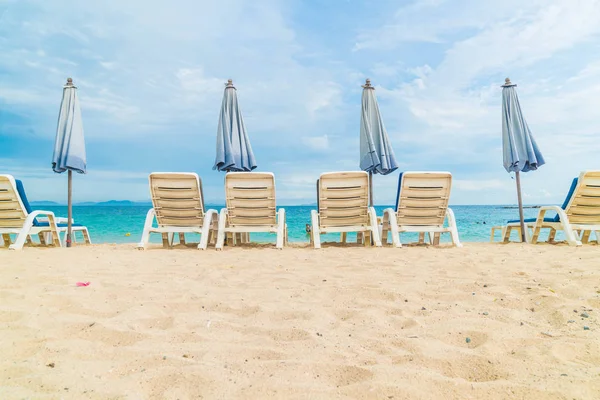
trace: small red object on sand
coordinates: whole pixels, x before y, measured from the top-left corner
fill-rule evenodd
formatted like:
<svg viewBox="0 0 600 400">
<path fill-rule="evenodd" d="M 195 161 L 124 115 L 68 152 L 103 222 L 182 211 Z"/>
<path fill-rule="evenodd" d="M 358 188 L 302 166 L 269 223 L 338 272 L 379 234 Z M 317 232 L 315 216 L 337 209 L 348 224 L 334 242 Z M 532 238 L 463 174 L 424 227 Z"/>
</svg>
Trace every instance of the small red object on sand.
<svg viewBox="0 0 600 400">
<path fill-rule="evenodd" d="M 90 284 L 90 282 L 78 282 L 77 281 L 76 286 L 81 287 L 89 286 Z"/>
</svg>

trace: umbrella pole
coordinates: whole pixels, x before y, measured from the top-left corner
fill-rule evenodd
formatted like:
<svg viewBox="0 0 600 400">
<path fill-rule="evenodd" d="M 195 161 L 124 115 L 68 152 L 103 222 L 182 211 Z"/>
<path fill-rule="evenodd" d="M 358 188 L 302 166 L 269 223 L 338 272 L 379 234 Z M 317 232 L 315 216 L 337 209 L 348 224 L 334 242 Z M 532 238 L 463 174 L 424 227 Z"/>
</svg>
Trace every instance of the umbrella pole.
<svg viewBox="0 0 600 400">
<path fill-rule="evenodd" d="M 369 172 L 369 201 L 370 207 L 372 207 L 374 206 L 373 195 L 373 187 L 372 176 L 373 176 L 372 172 Z"/>
<path fill-rule="evenodd" d="M 520 172 L 516 170 L 516 180 L 518 199 L 519 214 L 520 220 L 521 234 L 521 238 L 522 242 L 526 242 L 525 235 L 525 230 L 524 217 L 522 199 L 521 191 Z"/>
<path fill-rule="evenodd" d="M 71 247 L 72 224 L 72 171 L 68 169 L 68 226 L 66 242 L 66 247 Z"/>
</svg>

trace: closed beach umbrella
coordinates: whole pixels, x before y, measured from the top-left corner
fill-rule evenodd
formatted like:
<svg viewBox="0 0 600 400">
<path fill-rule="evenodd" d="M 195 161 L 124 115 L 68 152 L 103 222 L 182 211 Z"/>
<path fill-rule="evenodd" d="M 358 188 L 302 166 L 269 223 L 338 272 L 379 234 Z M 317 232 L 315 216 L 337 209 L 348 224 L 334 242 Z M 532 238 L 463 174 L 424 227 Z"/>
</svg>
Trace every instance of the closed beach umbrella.
<svg viewBox="0 0 600 400">
<path fill-rule="evenodd" d="M 68 228 L 66 246 L 71 247 L 72 211 L 72 172 L 75 171 L 82 174 L 86 174 L 86 154 L 82 120 L 77 93 L 77 88 L 73 84 L 72 79 L 68 78 L 66 84 L 63 89 L 63 95 L 58 120 L 54 151 L 52 162 L 52 168 L 55 173 L 62 173 L 68 170 Z"/>
<path fill-rule="evenodd" d="M 226 85 L 220 112 L 217 135 L 216 158 L 213 168 L 222 171 L 253 171 L 257 166 L 247 134 L 238 102 L 236 89 L 230 79 Z"/>
<path fill-rule="evenodd" d="M 369 187 L 370 205 L 373 206 L 373 199 L 372 174 L 378 174 L 385 175 L 395 171 L 398 167 L 394 153 L 389 140 L 388 135 L 382 120 L 375 94 L 375 89 L 371 84 L 368 78 L 363 86 L 360 133 L 360 166 L 361 170 L 369 172 Z"/>
<path fill-rule="evenodd" d="M 521 191 L 520 176 L 520 172 L 527 172 L 535 170 L 545 163 L 544 159 L 532 135 L 523 115 L 519 102 L 516 90 L 516 84 L 511 83 L 510 79 L 506 78 L 505 83 L 502 87 L 502 127 L 503 149 L 503 160 L 505 169 L 509 172 L 515 172 L 520 220 L 521 230 L 521 239 L 525 243 L 525 231 Z"/>
</svg>

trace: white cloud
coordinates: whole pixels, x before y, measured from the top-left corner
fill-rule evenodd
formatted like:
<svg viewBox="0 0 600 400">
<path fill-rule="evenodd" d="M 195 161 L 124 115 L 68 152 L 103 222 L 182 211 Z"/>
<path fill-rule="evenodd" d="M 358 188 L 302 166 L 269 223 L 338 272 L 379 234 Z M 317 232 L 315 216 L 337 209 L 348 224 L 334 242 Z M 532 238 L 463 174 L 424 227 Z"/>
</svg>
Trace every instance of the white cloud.
<svg viewBox="0 0 600 400">
<path fill-rule="evenodd" d="M 486 191 L 492 189 L 506 188 L 506 183 L 496 179 L 490 180 L 465 180 L 455 179 L 453 182 L 453 188 L 464 191 Z"/>
<path fill-rule="evenodd" d="M 329 147 L 329 140 L 327 135 L 322 135 L 324 136 L 310 137 L 306 137 L 302 138 L 303 141 L 306 145 L 315 150 L 322 151 L 327 150 Z"/>
</svg>

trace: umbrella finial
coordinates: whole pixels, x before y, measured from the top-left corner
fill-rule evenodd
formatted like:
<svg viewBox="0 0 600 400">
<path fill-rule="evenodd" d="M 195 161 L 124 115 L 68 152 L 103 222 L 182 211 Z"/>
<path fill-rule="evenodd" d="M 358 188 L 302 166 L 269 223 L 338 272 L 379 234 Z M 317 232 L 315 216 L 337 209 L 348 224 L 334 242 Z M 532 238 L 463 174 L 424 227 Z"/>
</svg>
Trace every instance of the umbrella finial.
<svg viewBox="0 0 600 400">
<path fill-rule="evenodd" d="M 508 78 L 505 78 L 505 84 L 501 86 L 504 87 L 516 86 L 516 84 L 513 84 L 510 79 L 510 78 L 506 77 Z"/>
<path fill-rule="evenodd" d="M 67 81 L 66 86 L 73 86 L 73 82 L 72 78 L 68 77 L 70 78 L 67 78 Z"/>
<path fill-rule="evenodd" d="M 365 83 L 366 84 L 361 86 L 364 88 L 373 88 L 373 85 L 372 87 L 371 82 L 369 78 L 367 78 Z"/>
<path fill-rule="evenodd" d="M 228 79 L 227 83 L 225 85 L 227 88 L 232 87 L 230 88 L 234 88 L 232 81 L 232 79 Z"/>
</svg>

